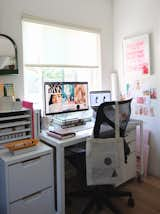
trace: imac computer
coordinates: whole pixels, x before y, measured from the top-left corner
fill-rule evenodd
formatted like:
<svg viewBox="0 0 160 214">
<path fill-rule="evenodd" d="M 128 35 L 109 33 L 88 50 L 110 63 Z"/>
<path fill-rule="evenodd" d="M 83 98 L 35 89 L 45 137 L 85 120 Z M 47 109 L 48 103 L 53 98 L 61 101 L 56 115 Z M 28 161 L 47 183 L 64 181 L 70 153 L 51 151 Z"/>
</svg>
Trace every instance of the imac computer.
<svg viewBox="0 0 160 214">
<path fill-rule="evenodd" d="M 93 107 L 97 107 L 102 103 L 109 101 L 111 101 L 111 91 L 105 90 L 107 91 L 91 91 L 90 94 L 90 106 Z"/>
<path fill-rule="evenodd" d="M 46 82 L 44 83 L 45 103 L 45 114 L 48 115 L 60 114 L 61 113 L 75 112 L 89 109 L 88 98 L 88 83 L 86 82 Z"/>
</svg>

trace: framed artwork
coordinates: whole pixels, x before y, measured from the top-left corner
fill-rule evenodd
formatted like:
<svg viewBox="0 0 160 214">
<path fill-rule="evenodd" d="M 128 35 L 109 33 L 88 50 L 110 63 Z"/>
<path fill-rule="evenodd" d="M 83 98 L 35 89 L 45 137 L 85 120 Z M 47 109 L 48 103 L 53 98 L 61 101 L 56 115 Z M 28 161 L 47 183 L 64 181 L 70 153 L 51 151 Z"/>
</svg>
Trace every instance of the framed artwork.
<svg viewBox="0 0 160 214">
<path fill-rule="evenodd" d="M 149 75 L 150 73 L 150 49 L 149 34 L 145 34 L 135 37 L 125 38 L 123 42 L 123 47 L 124 65 L 124 69 L 125 73 L 132 73 L 132 75 L 139 75 L 137 76 L 144 75 Z"/>
</svg>

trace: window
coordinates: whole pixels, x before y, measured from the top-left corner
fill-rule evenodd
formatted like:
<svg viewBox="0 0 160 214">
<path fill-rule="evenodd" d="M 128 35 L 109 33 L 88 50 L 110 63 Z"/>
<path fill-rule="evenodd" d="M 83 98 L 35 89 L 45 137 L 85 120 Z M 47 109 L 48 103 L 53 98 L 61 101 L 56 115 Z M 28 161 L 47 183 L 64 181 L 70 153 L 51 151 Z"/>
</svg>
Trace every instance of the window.
<svg viewBox="0 0 160 214">
<path fill-rule="evenodd" d="M 96 90 L 101 89 L 101 77 L 100 54 L 100 34 L 96 32 L 87 31 L 82 29 L 79 29 L 68 26 L 57 25 L 45 23 L 40 23 L 27 19 L 23 19 L 22 23 L 23 31 L 23 52 L 24 74 L 24 99 L 34 103 L 34 108 L 39 108 L 43 110 L 43 88 L 44 82 L 49 81 L 87 81 L 89 84 L 89 90 Z"/>
</svg>

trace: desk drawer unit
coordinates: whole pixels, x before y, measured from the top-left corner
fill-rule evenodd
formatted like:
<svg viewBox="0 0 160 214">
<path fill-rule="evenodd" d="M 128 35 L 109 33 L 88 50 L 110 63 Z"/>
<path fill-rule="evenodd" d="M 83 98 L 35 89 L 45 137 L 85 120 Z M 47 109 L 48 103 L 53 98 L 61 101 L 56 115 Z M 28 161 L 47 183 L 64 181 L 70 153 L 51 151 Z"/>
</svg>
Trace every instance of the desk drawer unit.
<svg viewBox="0 0 160 214">
<path fill-rule="evenodd" d="M 53 155 L 52 150 L 49 146 L 39 143 L 35 151 L 30 152 L 18 155 L 11 155 L 8 150 L 0 152 L 0 214 L 50 214 L 54 214 L 54 193 L 53 184 L 54 184 L 53 177 Z"/>
<path fill-rule="evenodd" d="M 52 166 L 51 159 L 51 155 L 47 155 L 39 156 L 32 159 L 29 159 L 21 162 L 14 165 L 9 166 L 8 170 L 9 192 L 9 197 L 10 195 L 9 201 L 12 202 L 17 200 L 28 195 L 46 188 L 51 186 L 52 185 L 51 174 L 51 170 L 50 170 Z"/>
<path fill-rule="evenodd" d="M 53 208 L 51 199 L 53 194 L 53 192 L 51 188 L 49 188 L 49 189 L 37 192 L 37 193 L 30 195 L 29 196 L 22 199 L 12 204 L 11 203 L 10 209 L 10 213 L 13 214 L 53 214 Z"/>
</svg>

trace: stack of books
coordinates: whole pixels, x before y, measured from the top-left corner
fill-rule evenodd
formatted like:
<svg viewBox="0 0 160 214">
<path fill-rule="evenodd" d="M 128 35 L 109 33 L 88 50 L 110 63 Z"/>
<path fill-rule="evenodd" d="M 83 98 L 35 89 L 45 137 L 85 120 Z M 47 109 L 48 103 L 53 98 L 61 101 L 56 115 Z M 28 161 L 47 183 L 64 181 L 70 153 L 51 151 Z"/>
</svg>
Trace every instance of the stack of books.
<svg viewBox="0 0 160 214">
<path fill-rule="evenodd" d="M 60 140 L 67 139 L 75 136 L 77 134 L 74 132 L 68 132 L 64 130 L 55 130 L 51 131 L 48 131 L 47 134 L 52 137 L 56 138 Z"/>
<path fill-rule="evenodd" d="M 67 128 L 76 126 L 83 125 L 86 123 L 83 119 L 76 118 L 68 119 L 64 119 L 60 118 L 62 119 L 56 118 L 54 118 L 54 123 L 58 125 L 62 128 Z"/>
</svg>

